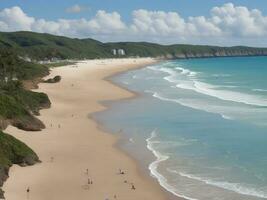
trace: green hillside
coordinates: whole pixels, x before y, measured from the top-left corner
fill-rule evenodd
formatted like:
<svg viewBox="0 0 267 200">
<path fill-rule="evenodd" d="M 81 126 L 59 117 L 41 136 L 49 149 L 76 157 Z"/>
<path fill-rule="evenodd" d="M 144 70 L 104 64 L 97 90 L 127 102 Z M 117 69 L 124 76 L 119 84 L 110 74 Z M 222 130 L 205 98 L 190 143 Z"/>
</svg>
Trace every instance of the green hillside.
<svg viewBox="0 0 267 200">
<path fill-rule="evenodd" d="M 47 67 L 37 64 L 27 62 L 20 58 L 12 51 L 5 48 L 0 50 L 0 187 L 1 187 L 8 176 L 9 167 L 13 164 L 27 165 L 31 165 L 39 161 L 37 155 L 25 144 L 11 136 L 2 132 L 6 127 L 10 124 L 24 130 L 37 131 L 44 128 L 44 124 L 33 115 L 38 115 L 41 108 L 50 107 L 50 102 L 46 94 L 34 92 L 26 89 L 23 83 L 30 80 L 31 81 L 40 77 L 46 76 L 49 72 Z M 3 191 L 0 189 L 0 198 L 3 198 Z"/>
<path fill-rule="evenodd" d="M 109 53 L 104 50 L 106 49 L 102 47 L 102 43 L 94 40 L 88 39 L 84 40 L 74 39 L 70 39 L 65 37 L 57 36 L 46 34 L 42 34 L 30 32 L 16 32 L 12 33 L 0 33 L 0 48 L 11 48 L 20 55 L 24 56 L 28 56 L 32 58 L 40 60 L 46 58 L 50 59 L 51 58 L 56 57 L 64 59 L 69 58 L 77 58 L 81 59 L 86 57 L 87 58 L 92 58 L 104 56 L 108 56 Z"/>
<path fill-rule="evenodd" d="M 28 80 L 32 80 L 47 75 L 49 72 L 48 68 L 44 66 L 24 61 L 11 51 L 5 50 L 0 50 L 0 129 L 5 128 L 7 124 L 11 124 L 25 130 L 39 130 L 45 126 L 37 119 L 32 114 L 37 114 L 41 108 L 48 107 L 50 106 L 50 102 L 46 94 L 42 93 L 33 92 L 24 88 L 23 83 Z"/>
<path fill-rule="evenodd" d="M 9 167 L 13 164 L 18 164 L 22 166 L 28 165 L 32 165 L 39 161 L 39 160 L 38 156 L 34 153 L 32 149 L 31 149 L 25 144 L 21 142 L 12 136 L 5 133 L 3 133 L 0 129 L 0 186 L 2 186 L 4 182 L 8 177 L 8 175 Z M 4 197 L 4 193 L 0 188 L 0 197 L 1 199 Z"/>
<path fill-rule="evenodd" d="M 184 58 L 205 57 L 228 56 L 234 56 L 267 55 L 267 48 L 254 48 L 238 46 L 236 47 L 220 47 L 212 46 L 190 45 L 164 45 L 142 42 L 128 42 L 108 43 L 104 43 L 91 39 L 76 39 L 40 33 L 28 32 L 22 31 L 24 32 L 14 32 L 8 33 L 0 32 L 0 48 L 9 48 L 14 50 L 19 55 L 37 60 L 42 60 L 54 58 L 63 59 L 82 59 L 103 58 L 114 57 L 111 50 L 114 49 L 124 49 L 126 53 L 126 57 L 134 56 L 147 57 L 145 56 L 168 58 Z"/>
</svg>

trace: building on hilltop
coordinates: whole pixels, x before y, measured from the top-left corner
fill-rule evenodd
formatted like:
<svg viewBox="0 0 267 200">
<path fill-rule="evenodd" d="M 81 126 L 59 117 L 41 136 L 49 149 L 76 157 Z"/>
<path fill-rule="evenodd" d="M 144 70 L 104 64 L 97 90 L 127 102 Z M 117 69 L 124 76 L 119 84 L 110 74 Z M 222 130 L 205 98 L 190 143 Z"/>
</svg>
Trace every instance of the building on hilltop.
<svg viewBox="0 0 267 200">
<path fill-rule="evenodd" d="M 118 55 L 123 56 L 125 55 L 125 53 L 124 49 L 118 49 Z"/>
<path fill-rule="evenodd" d="M 117 54 L 117 50 L 115 49 L 113 49 L 111 50 L 113 55 L 116 56 Z"/>
<path fill-rule="evenodd" d="M 112 49 L 111 51 L 114 56 L 122 56 L 126 55 L 125 50 L 123 49 Z"/>
</svg>

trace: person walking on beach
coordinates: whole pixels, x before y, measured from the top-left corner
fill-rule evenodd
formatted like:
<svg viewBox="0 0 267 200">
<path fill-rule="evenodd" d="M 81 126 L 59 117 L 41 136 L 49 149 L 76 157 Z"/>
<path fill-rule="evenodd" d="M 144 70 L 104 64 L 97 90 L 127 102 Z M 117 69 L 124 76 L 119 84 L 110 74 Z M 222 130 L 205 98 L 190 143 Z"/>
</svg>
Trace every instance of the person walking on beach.
<svg viewBox="0 0 267 200">
<path fill-rule="evenodd" d="M 29 187 L 26 189 L 27 195 L 27 199 L 29 199 L 30 188 Z"/>
<path fill-rule="evenodd" d="M 93 182 L 92 180 L 89 179 L 91 178 L 88 178 L 88 182 L 87 182 L 89 186 L 91 184 L 92 186 Z"/>
<path fill-rule="evenodd" d="M 132 185 L 131 189 L 134 190 L 136 189 L 133 183 L 130 185 Z"/>
<path fill-rule="evenodd" d="M 126 173 L 120 169 L 119 168 L 119 173 L 120 175 L 124 175 Z"/>
</svg>

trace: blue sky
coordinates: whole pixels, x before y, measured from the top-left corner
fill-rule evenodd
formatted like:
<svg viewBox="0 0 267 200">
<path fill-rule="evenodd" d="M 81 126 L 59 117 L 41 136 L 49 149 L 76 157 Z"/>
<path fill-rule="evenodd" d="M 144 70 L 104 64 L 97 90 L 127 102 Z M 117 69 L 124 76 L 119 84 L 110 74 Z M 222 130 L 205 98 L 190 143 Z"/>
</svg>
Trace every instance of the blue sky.
<svg viewBox="0 0 267 200">
<path fill-rule="evenodd" d="M 63 1 L 51 0 L 0 0 L 0 31 L 19 31 L 24 30 L 28 31 L 41 32 L 80 38 L 92 38 L 104 41 L 142 41 L 155 42 L 165 44 L 180 43 L 203 44 L 208 44 L 224 46 L 242 45 L 255 46 L 267 46 L 267 0 L 158 0 L 67 0 Z"/>
<path fill-rule="evenodd" d="M 32 16 L 48 19 L 69 18 L 75 18 L 84 17 L 88 18 L 93 16 L 97 10 L 105 10 L 110 12 L 115 11 L 119 12 L 124 20 L 129 21 L 131 20 L 131 13 L 133 10 L 140 9 L 154 10 L 173 11 L 177 12 L 184 17 L 195 16 L 199 16 L 201 15 L 208 16 L 211 8 L 215 6 L 219 6 L 231 2 L 236 5 L 245 6 L 251 9 L 260 9 L 267 16 L 267 2 L 264 0 L 88 0 L 21 0 L 0 0 L 0 9 L 15 6 L 19 6 L 27 13 Z M 83 12 L 79 14 L 70 14 L 65 12 L 65 9 L 76 4 L 82 5 L 90 7 L 90 12 Z"/>
</svg>

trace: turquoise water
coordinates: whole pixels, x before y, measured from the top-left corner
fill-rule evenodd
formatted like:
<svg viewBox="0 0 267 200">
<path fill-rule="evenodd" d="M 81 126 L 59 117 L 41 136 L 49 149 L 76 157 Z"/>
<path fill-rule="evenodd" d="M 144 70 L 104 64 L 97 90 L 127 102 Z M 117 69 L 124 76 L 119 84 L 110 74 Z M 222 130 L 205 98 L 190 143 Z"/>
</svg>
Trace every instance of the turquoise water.
<svg viewBox="0 0 267 200">
<path fill-rule="evenodd" d="M 103 123 L 106 128 L 115 133 L 121 129 L 128 140 L 124 141 L 123 147 L 129 150 L 138 160 L 142 160 L 150 171 L 152 176 L 156 178 L 165 189 L 176 195 L 190 199 L 208 200 L 223 200 L 244 199 L 248 200 L 267 199 L 267 57 L 248 57 L 246 58 L 217 58 L 168 61 L 141 69 L 125 73 L 114 78 L 115 82 L 141 94 L 138 98 L 111 103 L 111 110 L 96 114 L 95 118 Z M 154 155 L 148 160 L 147 155 Z"/>
</svg>

